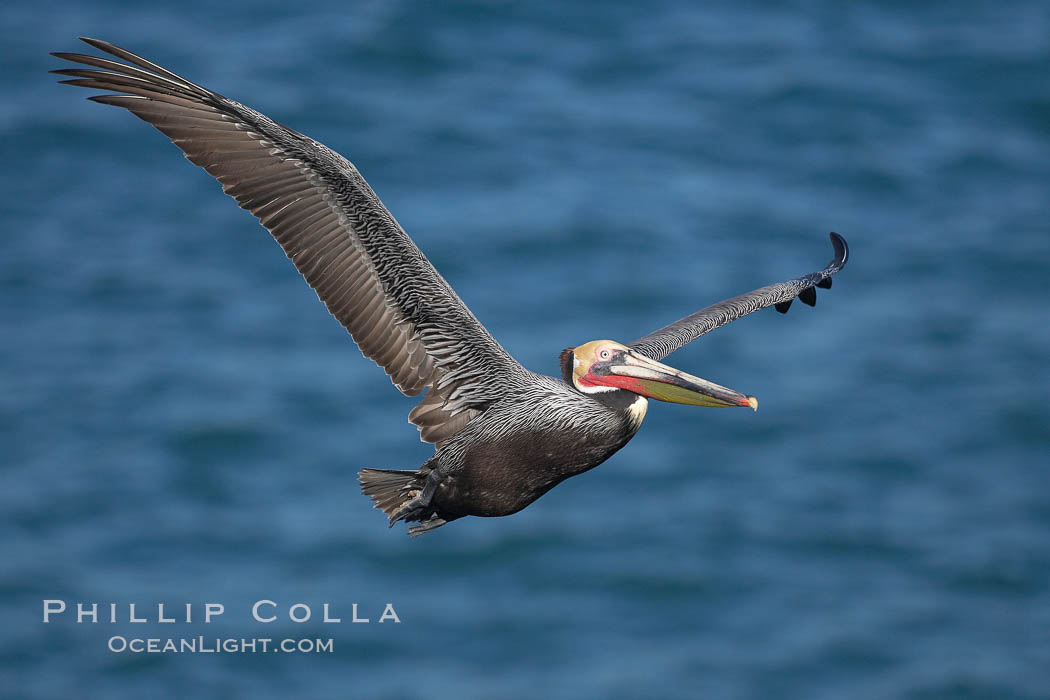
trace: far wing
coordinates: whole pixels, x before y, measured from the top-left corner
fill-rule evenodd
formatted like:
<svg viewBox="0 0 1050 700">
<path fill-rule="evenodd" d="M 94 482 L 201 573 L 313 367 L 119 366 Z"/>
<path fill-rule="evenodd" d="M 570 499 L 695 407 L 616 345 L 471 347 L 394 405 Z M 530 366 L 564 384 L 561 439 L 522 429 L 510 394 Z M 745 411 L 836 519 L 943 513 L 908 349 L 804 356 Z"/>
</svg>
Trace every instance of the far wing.
<svg viewBox="0 0 1050 700">
<path fill-rule="evenodd" d="M 716 303 L 628 344 L 632 349 L 655 360 L 659 360 L 699 337 L 726 324 L 765 307 L 774 306 L 780 313 L 786 313 L 796 295 L 803 303 L 813 306 L 816 300 L 816 287 L 831 289 L 831 277 L 846 265 L 849 253 L 845 238 L 832 232 L 830 236 L 834 251 L 834 257 L 823 270 L 793 280 L 771 285 Z"/>
</svg>

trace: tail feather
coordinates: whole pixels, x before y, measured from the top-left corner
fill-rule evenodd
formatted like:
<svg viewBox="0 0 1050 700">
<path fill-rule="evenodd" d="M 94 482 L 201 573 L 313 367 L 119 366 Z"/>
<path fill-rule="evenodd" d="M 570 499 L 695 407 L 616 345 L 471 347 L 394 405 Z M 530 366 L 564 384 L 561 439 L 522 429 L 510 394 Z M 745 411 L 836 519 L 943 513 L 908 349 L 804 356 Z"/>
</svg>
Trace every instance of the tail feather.
<svg viewBox="0 0 1050 700">
<path fill-rule="evenodd" d="M 437 482 L 431 478 L 432 474 L 425 464 L 420 470 L 410 470 L 363 469 L 359 474 L 359 480 L 362 486 L 362 491 L 374 501 L 376 507 L 388 515 L 390 527 L 400 520 L 419 522 L 419 525 L 409 528 L 408 533 L 412 538 L 436 528 L 455 518 L 443 513 L 439 514 L 429 502 Z"/>
<path fill-rule="evenodd" d="M 363 469 L 359 474 L 359 480 L 362 486 L 362 491 L 371 498 L 375 506 L 391 517 L 407 503 L 419 495 L 423 487 L 423 481 L 417 471 L 412 471 L 377 469 Z M 392 518 L 391 525 L 395 522 Z"/>
</svg>

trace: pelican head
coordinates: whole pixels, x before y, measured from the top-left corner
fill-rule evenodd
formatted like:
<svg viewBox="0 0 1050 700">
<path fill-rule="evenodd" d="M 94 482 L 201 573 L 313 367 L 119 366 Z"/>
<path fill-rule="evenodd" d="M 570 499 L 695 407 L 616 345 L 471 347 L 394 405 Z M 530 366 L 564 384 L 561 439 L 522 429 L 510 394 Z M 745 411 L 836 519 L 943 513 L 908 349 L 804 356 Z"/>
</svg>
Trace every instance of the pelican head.
<svg viewBox="0 0 1050 700">
<path fill-rule="evenodd" d="M 685 373 L 644 356 L 617 342 L 609 340 L 595 340 L 562 352 L 562 369 L 565 380 L 581 392 L 601 399 L 601 394 L 624 390 L 642 397 L 683 404 L 716 407 L 744 406 L 757 410 L 758 402 L 756 398 Z"/>
</svg>

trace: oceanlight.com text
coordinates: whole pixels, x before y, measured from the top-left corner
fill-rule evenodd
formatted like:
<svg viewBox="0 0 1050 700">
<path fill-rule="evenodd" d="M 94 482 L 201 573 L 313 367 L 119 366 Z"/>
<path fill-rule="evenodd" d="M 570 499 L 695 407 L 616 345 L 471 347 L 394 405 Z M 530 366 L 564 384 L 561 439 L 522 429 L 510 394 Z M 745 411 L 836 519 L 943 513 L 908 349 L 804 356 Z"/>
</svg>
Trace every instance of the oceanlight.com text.
<svg viewBox="0 0 1050 700">
<path fill-rule="evenodd" d="M 330 638 L 275 639 L 271 638 L 227 638 L 199 636 L 195 637 L 141 638 L 116 635 L 109 638 L 107 647 L 110 651 L 116 653 L 222 653 L 230 654 L 243 653 L 332 653 L 334 649 L 334 640 Z"/>
</svg>

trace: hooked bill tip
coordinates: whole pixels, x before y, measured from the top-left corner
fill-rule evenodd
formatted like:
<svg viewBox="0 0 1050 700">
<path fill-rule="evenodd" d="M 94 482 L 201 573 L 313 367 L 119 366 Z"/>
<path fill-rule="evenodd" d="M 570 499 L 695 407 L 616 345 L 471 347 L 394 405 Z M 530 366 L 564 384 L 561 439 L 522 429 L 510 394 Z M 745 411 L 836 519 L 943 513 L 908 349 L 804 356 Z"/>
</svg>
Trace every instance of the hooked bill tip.
<svg viewBox="0 0 1050 700">
<path fill-rule="evenodd" d="M 753 410 L 753 411 L 757 411 L 758 405 L 758 401 L 756 397 L 752 396 L 747 396 L 747 400 L 748 404 Z"/>
</svg>

